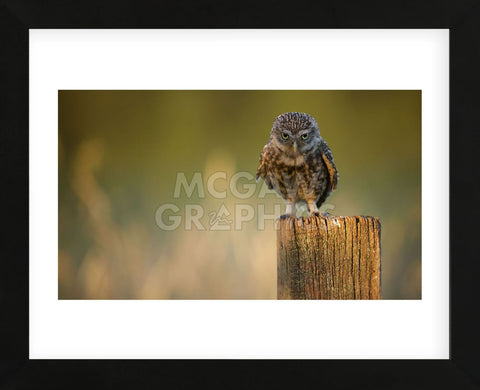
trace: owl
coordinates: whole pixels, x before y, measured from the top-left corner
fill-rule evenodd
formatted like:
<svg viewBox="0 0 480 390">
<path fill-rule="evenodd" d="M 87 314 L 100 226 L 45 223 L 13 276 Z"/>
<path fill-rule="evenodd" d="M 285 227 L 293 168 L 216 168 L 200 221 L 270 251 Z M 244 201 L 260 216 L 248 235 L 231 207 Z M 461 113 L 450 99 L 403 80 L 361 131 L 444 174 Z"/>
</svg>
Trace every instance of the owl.
<svg viewBox="0 0 480 390">
<path fill-rule="evenodd" d="M 274 121 L 269 140 L 261 152 L 256 177 L 257 182 L 262 178 L 269 189 L 274 189 L 286 202 L 286 214 L 295 216 L 295 204 L 299 202 L 305 202 L 308 207 L 309 214 L 318 213 L 318 209 L 337 186 L 338 176 L 332 153 L 325 140 L 321 137 L 317 123 L 313 117 L 304 113 L 290 112 L 279 115 Z"/>
</svg>

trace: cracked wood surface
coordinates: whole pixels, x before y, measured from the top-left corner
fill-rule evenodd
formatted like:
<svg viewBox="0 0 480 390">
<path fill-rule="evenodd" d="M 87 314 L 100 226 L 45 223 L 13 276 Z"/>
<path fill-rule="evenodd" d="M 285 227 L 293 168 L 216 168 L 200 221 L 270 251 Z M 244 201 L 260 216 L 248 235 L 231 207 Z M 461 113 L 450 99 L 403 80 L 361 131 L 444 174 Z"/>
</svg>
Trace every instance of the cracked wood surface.
<svg viewBox="0 0 480 390">
<path fill-rule="evenodd" d="M 380 260 L 380 247 L 381 225 L 378 218 L 367 216 L 312 216 L 307 218 L 298 218 L 290 217 L 277 219 L 277 299 L 381 299 Z"/>
</svg>

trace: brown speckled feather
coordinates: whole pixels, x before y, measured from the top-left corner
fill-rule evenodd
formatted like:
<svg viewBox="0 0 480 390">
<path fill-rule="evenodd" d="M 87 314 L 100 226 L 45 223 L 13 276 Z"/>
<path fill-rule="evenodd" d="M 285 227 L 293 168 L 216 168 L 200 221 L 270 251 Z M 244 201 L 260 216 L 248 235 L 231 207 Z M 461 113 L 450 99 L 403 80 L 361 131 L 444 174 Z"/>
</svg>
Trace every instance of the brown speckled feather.
<svg viewBox="0 0 480 390">
<path fill-rule="evenodd" d="M 335 190 L 337 186 L 338 176 L 338 172 L 335 165 L 332 153 L 326 142 L 324 141 L 320 144 L 320 148 L 323 161 L 328 169 L 330 182 L 331 186 L 331 190 Z"/>
<path fill-rule="evenodd" d="M 269 144 L 265 145 L 260 155 L 259 161 L 259 165 L 257 169 L 256 176 L 256 180 L 257 182 L 262 178 L 267 186 L 268 189 L 273 189 L 273 187 L 269 176 L 267 173 L 267 163 L 269 154 L 268 151 L 268 145 Z"/>
<path fill-rule="evenodd" d="M 323 161 L 328 171 L 329 183 L 328 187 L 324 193 L 320 197 L 317 202 L 317 208 L 321 205 L 331 193 L 331 192 L 337 188 L 338 178 L 338 172 L 335 165 L 332 153 L 325 140 L 322 139 L 319 149 Z"/>
</svg>

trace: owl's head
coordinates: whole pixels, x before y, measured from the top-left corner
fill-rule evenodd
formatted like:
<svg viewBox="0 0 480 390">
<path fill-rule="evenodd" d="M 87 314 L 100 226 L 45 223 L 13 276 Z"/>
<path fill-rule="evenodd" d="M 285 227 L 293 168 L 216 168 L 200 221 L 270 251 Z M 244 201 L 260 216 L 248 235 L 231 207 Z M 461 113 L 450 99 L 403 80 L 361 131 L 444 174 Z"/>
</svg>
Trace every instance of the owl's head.
<svg viewBox="0 0 480 390">
<path fill-rule="evenodd" d="M 280 150 L 289 155 L 292 156 L 299 154 L 303 154 L 309 151 L 317 145 L 321 139 L 317 123 L 313 117 L 305 113 L 293 112 L 290 112 L 279 115 L 274 121 L 270 136 L 270 137 L 273 142 Z"/>
</svg>

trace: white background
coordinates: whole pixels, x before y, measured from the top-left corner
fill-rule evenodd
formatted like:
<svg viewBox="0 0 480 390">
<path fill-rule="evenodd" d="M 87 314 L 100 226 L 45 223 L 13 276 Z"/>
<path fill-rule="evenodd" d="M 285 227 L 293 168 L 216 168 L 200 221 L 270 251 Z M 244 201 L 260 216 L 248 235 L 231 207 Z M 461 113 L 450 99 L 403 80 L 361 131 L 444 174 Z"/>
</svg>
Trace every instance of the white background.
<svg viewBox="0 0 480 390">
<path fill-rule="evenodd" d="M 448 110 L 448 64 L 449 30 L 30 30 L 30 358 L 443 358 L 449 358 L 448 187 L 449 177 Z M 422 300 L 412 301 L 187 301 L 149 300 L 142 301 L 102 300 L 82 301 L 58 300 L 58 108 L 57 93 L 61 89 L 422 89 Z"/>
</svg>

